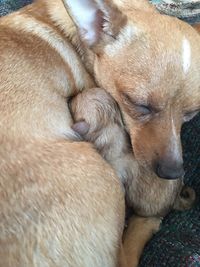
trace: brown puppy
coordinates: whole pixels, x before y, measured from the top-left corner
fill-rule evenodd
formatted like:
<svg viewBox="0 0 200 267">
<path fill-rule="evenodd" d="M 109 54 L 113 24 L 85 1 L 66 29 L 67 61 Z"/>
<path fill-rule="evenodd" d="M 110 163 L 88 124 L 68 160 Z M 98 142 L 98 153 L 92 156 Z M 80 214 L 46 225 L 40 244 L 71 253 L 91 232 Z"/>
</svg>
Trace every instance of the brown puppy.
<svg viewBox="0 0 200 267">
<path fill-rule="evenodd" d="M 82 135 L 85 140 L 93 143 L 95 147 L 100 153 L 111 165 L 115 170 L 126 190 L 126 196 L 128 205 L 132 207 L 137 214 L 143 216 L 164 216 L 172 208 L 183 210 L 191 207 L 195 200 L 195 193 L 192 188 L 183 185 L 182 179 L 174 180 L 165 180 L 155 176 L 155 174 L 149 169 L 139 165 L 139 162 L 136 161 L 132 152 L 130 141 L 124 126 L 120 112 L 119 107 L 112 97 L 104 90 L 100 88 L 91 88 L 84 91 L 73 98 L 70 104 L 75 123 L 72 128 L 81 135 Z"/>
<path fill-rule="evenodd" d="M 199 87 L 200 83 L 200 38 L 194 29 L 180 21 L 159 14 L 145 1 L 119 0 L 83 0 L 56 0 L 52 1 L 38 0 L 29 6 L 0 20 L 0 154 L 1 158 L 0 171 L 0 266 L 8 267 L 37 266 L 109 267 L 116 266 L 123 256 L 121 249 L 121 240 L 124 217 L 124 198 L 119 181 L 112 169 L 89 144 L 69 141 L 75 135 L 71 129 L 72 119 L 65 100 L 86 88 L 92 87 L 96 84 L 106 89 L 118 101 L 134 150 L 136 159 L 140 161 L 141 165 L 148 166 L 161 177 L 174 178 L 182 174 L 182 160 L 179 134 L 182 122 L 191 118 L 200 107 Z M 147 239 L 158 226 L 158 221 L 142 219 L 147 229 L 139 238 L 137 226 L 143 227 L 141 221 L 131 224 L 129 237 L 136 237 L 134 252 L 129 259 L 131 265 L 136 265 L 143 245 Z"/>
</svg>

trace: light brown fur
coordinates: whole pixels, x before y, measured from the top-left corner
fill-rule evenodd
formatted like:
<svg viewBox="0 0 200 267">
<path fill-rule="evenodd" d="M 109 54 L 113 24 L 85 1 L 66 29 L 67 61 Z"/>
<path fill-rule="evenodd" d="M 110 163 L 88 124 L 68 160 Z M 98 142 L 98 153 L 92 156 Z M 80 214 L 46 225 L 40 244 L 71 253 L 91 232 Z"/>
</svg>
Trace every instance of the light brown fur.
<svg viewBox="0 0 200 267">
<path fill-rule="evenodd" d="M 105 6 L 98 0 L 94 6 L 98 5 L 99 12 L 95 12 L 95 41 L 89 44 L 85 29 L 77 29 L 74 23 L 77 19 L 71 10 L 65 8 L 61 0 L 50 1 L 38 0 L 33 4 L 15 13 L 0 19 L 0 103 L 0 152 L 1 158 L 0 225 L 1 229 L 0 242 L 0 266 L 8 267 L 39 266 L 77 266 L 109 266 L 116 266 L 120 260 L 121 240 L 124 216 L 124 197 L 119 182 L 112 169 L 89 145 L 70 141 L 76 136 L 71 129 L 72 121 L 66 101 L 67 98 L 86 88 L 92 87 L 96 84 L 103 87 L 112 94 L 119 104 L 136 153 L 137 159 L 152 166 L 155 138 L 161 131 L 158 121 L 147 127 L 132 119 L 132 111 L 125 106 L 122 92 L 131 93 L 131 97 L 145 97 L 146 93 L 153 92 L 152 97 L 167 108 L 161 117 L 170 125 L 168 121 L 169 107 L 176 106 L 175 121 L 178 133 L 180 129 L 180 118 L 184 108 L 187 112 L 199 108 L 199 75 L 200 61 L 198 57 L 200 49 L 199 44 L 199 36 L 188 26 L 174 19 L 159 15 L 151 7 L 148 16 L 144 16 L 144 12 L 148 12 L 148 6 L 144 0 L 145 11 L 134 9 L 134 1 L 115 1 L 119 8 L 109 1 L 105 1 Z M 190 41 L 192 52 L 192 60 L 190 69 L 187 75 L 183 75 L 180 65 L 180 45 L 184 36 Z M 158 228 L 159 219 L 156 224 L 150 219 L 147 234 L 143 236 L 144 241 L 148 239 L 153 229 Z M 168 131 L 164 133 L 159 148 L 167 143 Z M 139 255 L 133 254 L 133 265 L 137 266 Z M 150 139 L 138 143 L 139 136 Z M 132 33 L 122 30 L 128 25 Z M 131 234 L 138 230 L 134 224 Z M 142 148 L 138 144 L 146 144 Z M 153 129 L 159 129 L 155 134 Z M 171 28 L 174 34 L 172 38 Z"/>
<path fill-rule="evenodd" d="M 104 158 L 109 162 L 116 172 L 122 184 L 125 188 L 127 204 L 134 209 L 134 212 L 141 216 L 164 216 L 173 208 L 183 210 L 191 207 L 195 200 L 195 192 L 190 188 L 183 186 L 183 181 L 180 179 L 170 181 L 168 180 L 161 179 L 154 174 L 151 169 L 145 168 L 139 162 L 135 160 L 128 135 L 124 127 L 119 107 L 112 97 L 104 90 L 100 88 L 92 88 L 83 91 L 73 98 L 70 103 L 72 113 L 75 123 L 72 128 L 80 134 L 84 123 L 87 130 L 82 136 L 86 141 L 93 143 L 95 147 Z M 189 194 L 184 196 L 182 196 L 182 191 Z"/>
</svg>

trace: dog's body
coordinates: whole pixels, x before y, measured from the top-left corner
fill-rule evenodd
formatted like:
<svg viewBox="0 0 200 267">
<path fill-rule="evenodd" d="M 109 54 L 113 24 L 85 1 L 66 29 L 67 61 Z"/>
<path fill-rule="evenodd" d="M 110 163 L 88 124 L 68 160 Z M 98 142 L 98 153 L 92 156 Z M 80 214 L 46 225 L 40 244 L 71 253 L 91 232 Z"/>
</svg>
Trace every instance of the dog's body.
<svg viewBox="0 0 200 267">
<path fill-rule="evenodd" d="M 111 165 L 116 172 L 126 190 L 127 203 L 139 216 L 165 216 L 168 211 L 173 208 L 183 210 L 191 207 L 195 200 L 195 193 L 191 188 L 184 186 L 181 179 L 171 180 L 173 181 L 161 179 L 155 175 L 152 171 L 139 165 L 139 162 L 136 161 L 132 152 L 130 141 L 124 127 L 122 119 L 118 105 L 110 95 L 104 90 L 100 88 L 92 88 L 83 91 L 72 99 L 70 105 L 75 123 L 72 128 L 86 140 L 94 144 L 95 147 L 99 152 Z"/>
<path fill-rule="evenodd" d="M 117 266 L 118 262 L 125 264 L 122 259 L 123 255 L 120 251 L 124 216 L 124 196 L 119 182 L 112 169 L 89 144 L 73 142 L 69 140 L 76 135 L 71 129 L 72 121 L 66 102 L 67 98 L 89 87 L 93 87 L 96 83 L 109 91 L 119 103 L 134 145 L 138 141 L 137 134 L 132 131 L 132 114 L 122 97 L 128 96 L 120 91 L 130 92 L 131 86 L 144 88 L 146 79 L 152 82 L 150 90 L 167 74 L 166 85 L 174 88 L 161 96 L 163 105 L 164 95 L 183 94 L 184 96 L 177 114 L 182 115 L 182 102 L 186 112 L 199 109 L 200 99 L 195 93 L 199 88 L 199 76 L 200 60 L 194 56 L 199 53 L 199 38 L 190 27 L 177 21 L 157 14 L 145 1 L 141 1 L 145 11 L 133 9 L 138 1 L 116 1 L 117 7 L 109 1 L 76 1 L 86 14 L 85 18 L 78 16 L 73 1 L 64 1 L 64 5 L 70 5 L 70 16 L 66 10 L 61 0 L 50 1 L 38 0 L 33 4 L 0 20 L 0 138 L 1 142 L 0 153 L 1 158 L 0 225 L 0 266 L 9 267 L 39 266 L 102 267 Z M 146 229 L 140 239 L 137 227 L 142 227 L 141 219 L 137 225 L 133 224 L 130 229 L 136 231 L 136 240 L 140 241 L 133 250 L 129 263 L 136 265 L 143 245 L 158 226 L 158 221 L 145 219 Z M 172 38 L 168 35 L 162 34 L 163 29 L 166 34 L 171 28 L 175 31 L 176 41 L 171 45 Z M 178 76 L 175 87 L 171 64 L 177 59 L 174 69 Z M 177 87 L 185 74 L 187 78 L 182 90 L 177 91 Z M 149 144 L 152 143 L 154 131 L 149 124 Z M 191 62 L 181 51 L 190 48 Z M 168 47 L 169 51 L 162 57 L 161 49 Z M 140 147 L 136 146 L 136 155 L 139 159 Z M 176 131 L 181 130 L 176 116 Z M 157 79 L 152 79 L 152 72 L 158 73 Z M 192 87 L 192 91 L 185 90 L 189 82 Z M 128 250 L 134 241 L 129 239 Z M 145 149 L 146 157 L 153 158 Z M 147 62 L 153 70 L 149 73 Z M 187 40 L 182 48 L 183 37 Z M 180 141 L 173 139 L 175 146 Z M 70 17 L 71 16 L 76 23 L 79 31 Z M 183 57 L 183 67 L 179 66 Z M 144 18 L 144 12 L 150 12 Z M 180 155 L 177 147 L 177 159 Z M 150 35 L 150 28 L 155 29 Z"/>
</svg>

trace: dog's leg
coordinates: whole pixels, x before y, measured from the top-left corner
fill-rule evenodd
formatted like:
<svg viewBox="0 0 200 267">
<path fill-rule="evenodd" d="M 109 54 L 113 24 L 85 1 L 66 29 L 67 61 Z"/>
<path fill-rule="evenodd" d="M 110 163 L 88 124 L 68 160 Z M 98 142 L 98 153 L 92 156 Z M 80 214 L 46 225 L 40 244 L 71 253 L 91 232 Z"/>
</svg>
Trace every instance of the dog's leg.
<svg viewBox="0 0 200 267">
<path fill-rule="evenodd" d="M 126 258 L 127 266 L 130 267 L 134 267 L 138 266 L 140 258 L 141 255 L 146 244 L 150 239 L 154 233 L 158 231 L 160 226 L 161 220 L 160 218 L 152 217 L 147 218 L 135 216 L 134 216 L 130 219 L 129 224 L 127 230 L 125 231 L 124 238 L 123 246 L 124 254 Z"/>
<path fill-rule="evenodd" d="M 125 253 L 124 250 L 123 245 L 122 243 L 120 250 L 119 258 L 119 262 L 118 267 L 128 267 L 128 266 Z"/>
</svg>

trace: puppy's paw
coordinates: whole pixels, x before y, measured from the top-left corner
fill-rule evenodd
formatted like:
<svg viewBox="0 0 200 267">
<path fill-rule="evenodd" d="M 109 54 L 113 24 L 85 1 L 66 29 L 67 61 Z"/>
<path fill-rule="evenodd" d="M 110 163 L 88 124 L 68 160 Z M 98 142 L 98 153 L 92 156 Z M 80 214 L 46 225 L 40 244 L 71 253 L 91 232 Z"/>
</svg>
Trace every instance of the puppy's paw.
<svg viewBox="0 0 200 267">
<path fill-rule="evenodd" d="M 82 121 L 77 122 L 72 125 L 72 129 L 81 136 L 82 136 L 82 137 L 88 133 L 90 127 L 88 123 L 86 121 L 82 120 Z"/>
<path fill-rule="evenodd" d="M 191 187 L 187 186 L 184 185 L 174 204 L 174 209 L 177 210 L 181 210 L 181 211 L 189 209 L 194 205 L 196 199 L 196 195 L 195 191 Z"/>
<path fill-rule="evenodd" d="M 192 207 L 192 206 L 194 203 L 196 199 L 196 194 L 194 190 L 195 189 L 190 188 L 192 187 L 187 186 L 183 186 L 182 190 L 180 194 L 181 198 L 185 201 L 186 208 L 188 208 Z"/>
<path fill-rule="evenodd" d="M 160 228 L 163 218 L 161 217 L 149 217 L 151 218 L 146 218 L 148 219 L 147 222 L 148 228 L 151 228 L 152 230 L 152 234 L 154 234 L 160 230 Z"/>
</svg>

